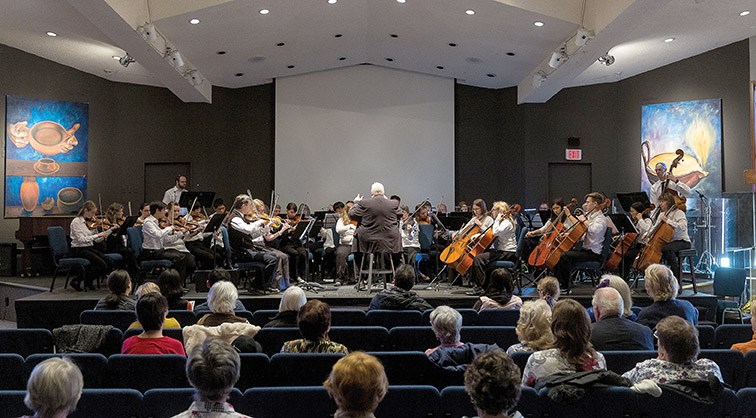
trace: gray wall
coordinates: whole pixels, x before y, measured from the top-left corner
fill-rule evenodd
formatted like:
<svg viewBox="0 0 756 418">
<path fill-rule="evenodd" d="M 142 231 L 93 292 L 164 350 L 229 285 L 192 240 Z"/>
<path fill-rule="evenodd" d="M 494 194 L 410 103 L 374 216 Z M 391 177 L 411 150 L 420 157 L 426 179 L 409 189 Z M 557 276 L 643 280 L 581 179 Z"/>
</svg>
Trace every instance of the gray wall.
<svg viewBox="0 0 756 418">
<path fill-rule="evenodd" d="M 566 89 L 544 104 L 517 105 L 515 88 L 490 90 L 460 85 L 456 87 L 455 121 L 456 199 L 499 198 L 532 206 L 546 197 L 548 162 L 563 162 L 567 136 L 581 137 L 584 160 L 593 164 L 593 188 L 608 193 L 638 189 L 640 114 L 642 104 L 711 98 L 723 98 L 724 191 L 751 191 L 742 181 L 742 170 L 751 167 L 751 152 L 749 104 L 749 46 L 746 40 L 615 83 Z M 66 67 L 0 44 L 0 94 L 90 103 L 89 197 L 102 193 L 103 203 L 131 201 L 134 207 L 143 199 L 144 162 L 192 162 L 191 184 L 194 189 L 213 190 L 226 199 L 249 188 L 254 195 L 267 199 L 273 183 L 274 117 L 274 84 L 238 89 L 213 88 L 213 105 L 181 103 L 167 89 L 115 83 Z M 0 241 L 14 241 L 17 220 L 1 220 Z M 4 99 L 0 107 L 4 115 Z"/>
</svg>

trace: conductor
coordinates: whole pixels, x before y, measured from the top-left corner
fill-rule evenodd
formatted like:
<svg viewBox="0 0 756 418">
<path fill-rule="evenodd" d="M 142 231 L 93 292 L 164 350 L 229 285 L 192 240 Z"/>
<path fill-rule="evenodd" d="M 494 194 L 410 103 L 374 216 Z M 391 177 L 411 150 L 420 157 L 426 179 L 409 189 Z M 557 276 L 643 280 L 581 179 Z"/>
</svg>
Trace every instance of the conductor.
<svg viewBox="0 0 756 418">
<path fill-rule="evenodd" d="M 371 187 L 371 198 L 363 199 L 361 195 L 357 195 L 354 200 L 354 206 L 349 212 L 350 218 L 359 222 L 358 226 L 355 232 L 352 250 L 355 254 L 355 261 L 359 266 L 363 253 L 371 251 L 377 253 L 390 253 L 395 266 L 401 261 L 402 246 L 399 228 L 399 222 L 402 212 L 397 201 L 388 199 L 385 195 L 384 185 L 376 181 Z"/>
</svg>

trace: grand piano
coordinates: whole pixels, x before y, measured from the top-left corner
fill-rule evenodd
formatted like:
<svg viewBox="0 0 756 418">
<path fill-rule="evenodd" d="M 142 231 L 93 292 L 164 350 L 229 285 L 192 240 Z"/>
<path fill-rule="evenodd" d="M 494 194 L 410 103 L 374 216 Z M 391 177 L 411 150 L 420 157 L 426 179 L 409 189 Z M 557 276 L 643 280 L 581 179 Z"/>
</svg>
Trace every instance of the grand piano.
<svg viewBox="0 0 756 418">
<path fill-rule="evenodd" d="M 22 251 L 20 275 L 24 276 L 39 275 L 40 271 L 35 271 L 33 259 L 33 248 L 48 248 L 47 239 L 47 228 L 53 226 L 60 226 L 64 228 L 67 235 L 70 234 L 70 226 L 73 216 L 51 216 L 47 217 L 19 217 L 19 229 L 15 232 L 15 237 L 22 242 L 24 247 Z"/>
</svg>

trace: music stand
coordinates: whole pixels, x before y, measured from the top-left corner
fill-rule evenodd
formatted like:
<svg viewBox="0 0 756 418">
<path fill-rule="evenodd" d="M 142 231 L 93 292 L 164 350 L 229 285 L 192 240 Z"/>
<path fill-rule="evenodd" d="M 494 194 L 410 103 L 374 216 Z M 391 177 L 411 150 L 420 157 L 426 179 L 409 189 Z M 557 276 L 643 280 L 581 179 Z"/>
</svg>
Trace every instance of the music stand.
<svg viewBox="0 0 756 418">
<path fill-rule="evenodd" d="M 197 201 L 195 207 L 211 208 L 215 196 L 215 192 L 198 192 L 186 191 L 181 194 L 179 201 L 179 206 L 183 208 L 187 208 L 191 207 L 193 201 L 196 197 Z"/>
<path fill-rule="evenodd" d="M 302 219 L 297 225 L 292 233 L 296 235 L 304 247 L 306 252 L 305 273 L 304 282 L 297 285 L 304 290 L 309 290 L 317 294 L 319 289 L 322 290 L 323 286 L 318 283 L 312 282 L 309 281 L 309 262 L 310 252 L 308 243 L 309 235 L 316 222 L 314 219 Z"/>
<path fill-rule="evenodd" d="M 127 229 L 134 226 L 138 217 L 139 216 L 128 216 L 124 221 L 122 225 L 121 225 L 116 233 L 116 235 L 126 235 L 127 233 Z"/>
<path fill-rule="evenodd" d="M 630 193 L 617 193 L 616 196 L 621 206 L 625 212 L 629 212 L 631 207 L 634 202 L 639 202 L 643 204 L 645 209 L 651 206 L 648 195 L 644 192 L 632 192 Z"/>
<path fill-rule="evenodd" d="M 621 272 L 625 272 L 625 259 L 624 255 L 629 248 L 625 248 L 624 239 L 626 234 L 631 233 L 638 233 L 630 218 L 627 214 L 621 214 L 608 214 L 607 216 L 614 225 L 620 234 L 618 243 L 622 255 L 621 264 Z"/>
</svg>

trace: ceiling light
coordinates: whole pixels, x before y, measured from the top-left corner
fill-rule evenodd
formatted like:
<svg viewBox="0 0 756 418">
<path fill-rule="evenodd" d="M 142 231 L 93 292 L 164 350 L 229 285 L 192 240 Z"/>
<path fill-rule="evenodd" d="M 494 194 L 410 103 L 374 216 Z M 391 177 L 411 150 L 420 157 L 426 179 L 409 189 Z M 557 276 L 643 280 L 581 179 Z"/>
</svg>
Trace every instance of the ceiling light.
<svg viewBox="0 0 756 418">
<path fill-rule="evenodd" d="M 57 33 L 50 31 L 48 31 L 46 32 L 47 36 L 54 37 L 58 36 L 57 35 Z"/>
<path fill-rule="evenodd" d="M 328 0 L 329 5 L 330 4 L 334 4 L 337 3 L 337 0 Z"/>
<path fill-rule="evenodd" d="M 240 77 L 244 75 L 244 73 L 236 73 L 235 76 Z"/>
<path fill-rule="evenodd" d="M 393 62 L 394 60 L 394 59 L 390 57 L 386 57 L 385 60 L 388 62 Z"/>
<path fill-rule="evenodd" d="M 533 88 L 540 88 L 540 87 L 544 81 L 545 82 L 547 78 L 546 74 L 541 71 L 539 71 L 533 75 L 532 84 Z"/>
<path fill-rule="evenodd" d="M 488 72 L 487 77 L 493 78 L 496 77 L 496 74 L 494 73 L 489 73 Z"/>
<path fill-rule="evenodd" d="M 146 40 L 151 43 L 154 43 L 157 39 L 157 34 L 156 29 L 154 24 L 150 23 L 146 23 L 146 24 L 137 28 L 137 32 Z"/>
<path fill-rule="evenodd" d="M 183 60 L 183 58 L 178 50 L 173 50 L 168 52 L 168 56 L 171 60 L 175 68 L 183 67 L 185 63 Z"/>
<path fill-rule="evenodd" d="M 190 20 L 189 23 L 193 25 L 196 25 L 200 23 L 200 19 L 196 18 L 194 18 Z"/>
<path fill-rule="evenodd" d="M 597 59 L 598 62 L 603 64 L 608 67 L 612 65 L 615 61 L 615 57 L 612 55 L 608 53 L 605 54 Z"/>
<path fill-rule="evenodd" d="M 738 14 L 741 16 L 746 16 L 750 14 L 751 12 L 748 10 L 744 11 L 743 11 Z"/>
<path fill-rule="evenodd" d="M 444 68 L 444 66 L 437 66 L 435 67 L 439 70 L 443 70 Z"/>
<path fill-rule="evenodd" d="M 191 83 L 192 85 L 197 86 L 203 83 L 203 79 L 197 69 L 193 69 L 189 71 L 187 71 L 184 75 L 184 77 L 188 79 Z"/>
<path fill-rule="evenodd" d="M 581 47 L 585 45 L 587 41 L 595 37 L 594 32 L 590 30 L 583 27 L 580 27 L 577 32 L 575 39 L 576 46 Z"/>
<path fill-rule="evenodd" d="M 128 53 L 119 59 L 120 66 L 121 65 L 124 67 L 128 67 L 132 62 L 136 62 L 135 61 Z"/>
<path fill-rule="evenodd" d="M 346 60 L 346 57 L 340 57 L 337 59 L 341 61 Z"/>
<path fill-rule="evenodd" d="M 292 69 L 295 68 L 295 65 L 288 65 L 287 67 L 288 69 Z"/>
<path fill-rule="evenodd" d="M 468 15 L 474 15 L 475 13 L 475 11 L 471 9 L 469 9 L 464 12 Z"/>
<path fill-rule="evenodd" d="M 666 39 L 663 41 L 666 43 L 668 43 L 672 42 L 676 39 L 673 37 L 671 37 Z"/>
<path fill-rule="evenodd" d="M 121 56 L 118 56 L 114 55 L 113 54 L 112 59 L 116 60 L 120 60 L 121 58 Z"/>
<path fill-rule="evenodd" d="M 557 68 L 565 61 L 569 59 L 568 55 L 565 52 L 564 48 L 560 48 L 560 50 L 552 52 L 548 65 L 552 68 Z"/>
<path fill-rule="evenodd" d="M 532 24 L 534 24 L 534 26 L 538 27 L 542 27 L 544 26 L 544 22 L 540 21 L 536 21 Z"/>
<path fill-rule="evenodd" d="M 395 0 L 399 3 L 404 4 L 406 1 L 407 0 Z"/>
<path fill-rule="evenodd" d="M 261 9 L 259 12 L 260 14 L 265 15 L 269 14 L 271 12 L 267 9 Z"/>
</svg>

